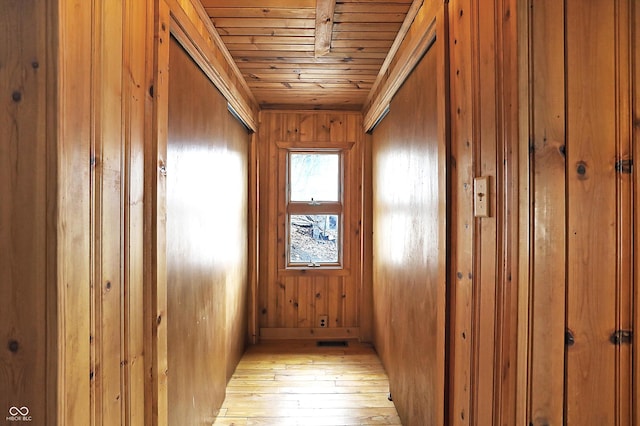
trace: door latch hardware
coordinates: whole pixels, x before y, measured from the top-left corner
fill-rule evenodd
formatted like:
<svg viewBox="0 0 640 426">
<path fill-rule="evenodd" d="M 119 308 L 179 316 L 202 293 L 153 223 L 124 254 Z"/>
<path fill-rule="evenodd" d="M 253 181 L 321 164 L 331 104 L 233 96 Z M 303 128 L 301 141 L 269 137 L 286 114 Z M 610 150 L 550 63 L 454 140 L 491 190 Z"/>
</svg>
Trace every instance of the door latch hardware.
<svg viewBox="0 0 640 426">
<path fill-rule="evenodd" d="M 565 331 L 565 345 L 568 346 L 573 346 L 575 343 L 575 339 L 572 331 L 568 329 L 566 330 Z"/>
<path fill-rule="evenodd" d="M 632 173 L 633 164 L 633 160 L 631 159 L 624 159 L 616 162 L 615 167 L 616 171 L 619 173 L 629 174 Z"/>
<path fill-rule="evenodd" d="M 627 344 L 632 344 L 633 332 L 630 330 L 617 330 L 610 336 L 610 340 L 612 344 L 616 345 Z"/>
</svg>

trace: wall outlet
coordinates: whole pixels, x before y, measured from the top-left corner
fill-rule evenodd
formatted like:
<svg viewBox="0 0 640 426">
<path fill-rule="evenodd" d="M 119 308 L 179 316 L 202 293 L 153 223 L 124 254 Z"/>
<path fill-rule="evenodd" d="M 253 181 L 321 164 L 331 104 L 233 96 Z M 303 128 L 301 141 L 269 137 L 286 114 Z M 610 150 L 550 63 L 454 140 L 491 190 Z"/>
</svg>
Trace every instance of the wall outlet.
<svg viewBox="0 0 640 426">
<path fill-rule="evenodd" d="M 329 327 L 328 326 L 328 316 L 326 315 L 320 315 L 318 318 L 318 327 L 323 328 Z"/>
</svg>

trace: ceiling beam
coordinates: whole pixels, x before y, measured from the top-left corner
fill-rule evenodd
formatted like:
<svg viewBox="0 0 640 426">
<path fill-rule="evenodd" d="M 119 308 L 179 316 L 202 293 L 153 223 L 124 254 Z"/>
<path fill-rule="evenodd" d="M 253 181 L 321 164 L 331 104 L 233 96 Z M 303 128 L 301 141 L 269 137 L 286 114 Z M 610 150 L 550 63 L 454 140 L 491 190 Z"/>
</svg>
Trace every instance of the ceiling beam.
<svg viewBox="0 0 640 426">
<path fill-rule="evenodd" d="M 315 56 L 317 57 L 326 55 L 330 50 L 332 38 L 333 22 L 336 0 L 317 0 L 316 5 L 315 45 Z"/>
</svg>

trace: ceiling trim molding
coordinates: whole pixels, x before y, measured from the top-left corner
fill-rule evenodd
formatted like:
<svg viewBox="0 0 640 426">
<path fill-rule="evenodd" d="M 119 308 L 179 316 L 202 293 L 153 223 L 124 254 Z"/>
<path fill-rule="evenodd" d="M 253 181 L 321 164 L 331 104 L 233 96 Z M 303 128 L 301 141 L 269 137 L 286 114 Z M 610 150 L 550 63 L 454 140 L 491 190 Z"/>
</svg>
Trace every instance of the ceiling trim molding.
<svg viewBox="0 0 640 426">
<path fill-rule="evenodd" d="M 436 19 L 439 7 L 444 6 L 437 2 L 429 2 L 428 5 L 421 0 L 416 0 L 413 5 L 382 67 L 365 103 L 363 110 L 365 131 L 370 131 L 387 109 L 393 97 L 404 81 L 436 39 Z M 413 6 L 418 6 L 417 10 Z"/>
<path fill-rule="evenodd" d="M 259 106 L 248 85 L 205 11 L 198 1 L 192 0 L 166 0 L 171 12 L 171 33 L 178 41 L 227 100 L 245 124 L 253 131 L 257 131 Z"/>
</svg>

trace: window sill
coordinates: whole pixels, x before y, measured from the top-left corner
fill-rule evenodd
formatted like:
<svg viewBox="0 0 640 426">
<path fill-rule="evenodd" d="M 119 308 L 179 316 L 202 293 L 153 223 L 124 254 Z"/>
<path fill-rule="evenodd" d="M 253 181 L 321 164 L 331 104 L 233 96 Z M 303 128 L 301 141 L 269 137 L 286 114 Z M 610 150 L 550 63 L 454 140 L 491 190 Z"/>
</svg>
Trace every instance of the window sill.
<svg viewBox="0 0 640 426">
<path fill-rule="evenodd" d="M 325 266 L 315 267 L 301 266 L 299 267 L 290 267 L 283 269 L 282 268 L 278 269 L 278 275 L 285 276 L 347 276 L 351 274 L 350 270 L 340 266 Z"/>
</svg>

